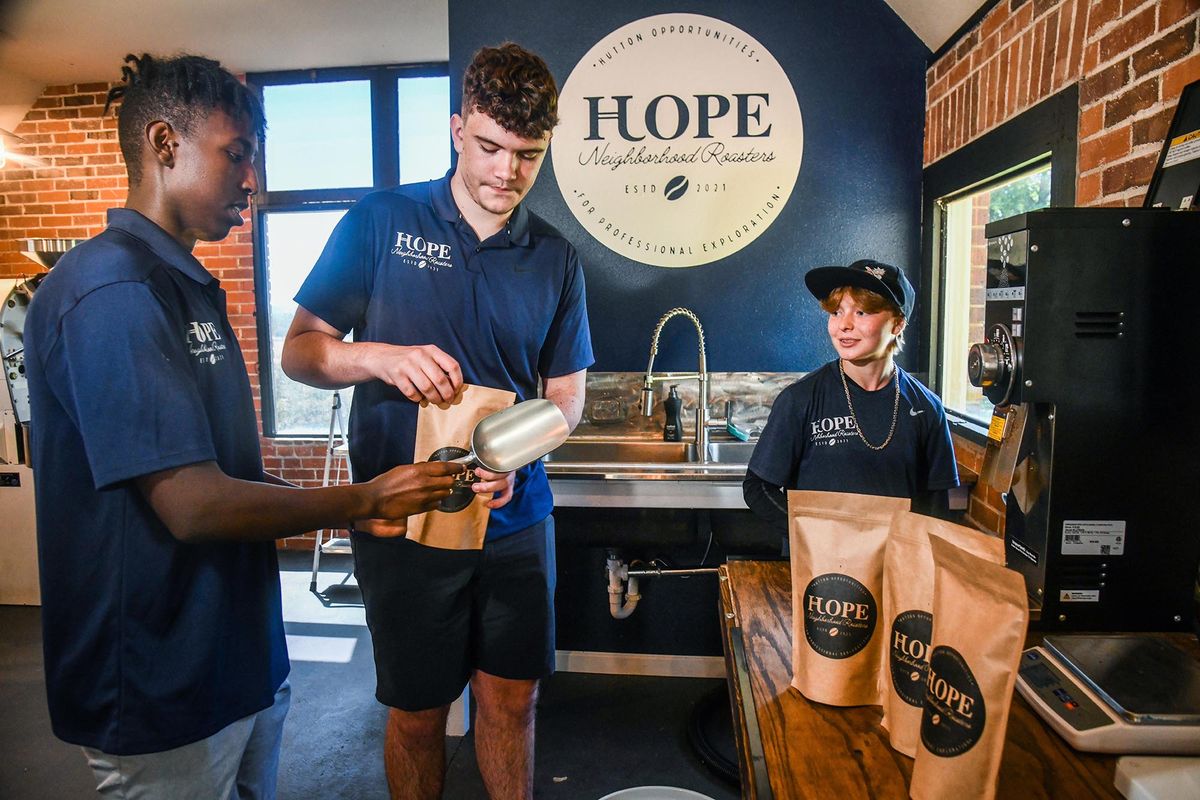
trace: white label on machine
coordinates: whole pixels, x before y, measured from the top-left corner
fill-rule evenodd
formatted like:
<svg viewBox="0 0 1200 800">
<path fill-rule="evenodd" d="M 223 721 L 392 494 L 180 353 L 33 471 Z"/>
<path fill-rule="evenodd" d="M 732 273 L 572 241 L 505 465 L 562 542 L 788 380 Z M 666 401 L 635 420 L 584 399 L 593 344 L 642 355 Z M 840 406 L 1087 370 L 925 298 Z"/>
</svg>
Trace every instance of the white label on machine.
<svg viewBox="0 0 1200 800">
<path fill-rule="evenodd" d="M 1124 551 L 1126 522 L 1122 520 L 1063 520 L 1062 555 L 1122 555 Z"/>
<path fill-rule="evenodd" d="M 1025 286 L 1019 287 L 1006 287 L 1002 288 L 998 287 L 990 288 L 986 289 L 985 296 L 986 300 L 1004 301 L 1005 300 L 1025 300 Z"/>
<path fill-rule="evenodd" d="M 1100 594 L 1099 590 L 1060 590 L 1060 602 L 1100 602 Z"/>
</svg>

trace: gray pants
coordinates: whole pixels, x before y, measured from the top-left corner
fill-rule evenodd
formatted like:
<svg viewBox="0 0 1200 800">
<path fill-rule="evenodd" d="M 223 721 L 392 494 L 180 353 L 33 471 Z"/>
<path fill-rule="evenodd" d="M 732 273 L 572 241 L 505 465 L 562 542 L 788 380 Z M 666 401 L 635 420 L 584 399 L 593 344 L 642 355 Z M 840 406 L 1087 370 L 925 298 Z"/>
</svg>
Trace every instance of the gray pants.
<svg viewBox="0 0 1200 800">
<path fill-rule="evenodd" d="M 116 800 L 274 800 L 284 719 L 290 706 L 290 685 L 286 679 L 277 692 L 272 706 L 232 723 L 208 738 L 167 751 L 129 756 L 110 755 L 90 748 L 82 748 L 96 779 L 99 796 Z"/>
</svg>

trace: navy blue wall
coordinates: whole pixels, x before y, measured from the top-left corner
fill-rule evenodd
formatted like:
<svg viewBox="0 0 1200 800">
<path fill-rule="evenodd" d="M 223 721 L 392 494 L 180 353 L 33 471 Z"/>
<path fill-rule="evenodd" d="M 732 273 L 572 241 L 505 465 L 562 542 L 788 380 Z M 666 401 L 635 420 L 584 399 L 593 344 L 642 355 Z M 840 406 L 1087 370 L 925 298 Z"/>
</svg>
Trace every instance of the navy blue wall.
<svg viewBox="0 0 1200 800">
<path fill-rule="evenodd" d="M 512 39 L 541 54 L 562 86 L 577 62 L 596 41 L 626 23 L 659 13 L 682 12 L 709 15 L 736 25 L 763 44 L 787 72 L 795 90 L 804 122 L 804 153 L 796 186 L 782 215 L 756 241 L 727 258 L 704 266 L 671 269 L 640 264 L 613 253 L 583 230 L 560 197 L 549 157 L 527 203 L 573 241 L 585 264 L 593 338 L 599 371 L 635 371 L 645 369 L 652 327 L 663 312 L 678 304 L 695 310 L 706 330 L 709 369 L 716 371 L 793 371 L 813 369 L 832 357 L 823 314 L 801 283 L 807 268 L 871 257 L 901 265 L 916 285 L 919 275 L 920 191 L 927 49 L 882 0 L 765 0 L 755 3 L 690 0 L 686 4 L 648 0 L 583 3 L 546 3 L 533 0 L 449 0 L 450 72 L 454 86 L 477 47 Z M 695 337 L 686 321 L 674 319 L 664 333 L 655 369 L 695 370 Z M 912 335 L 906 358 L 915 350 Z"/>
</svg>

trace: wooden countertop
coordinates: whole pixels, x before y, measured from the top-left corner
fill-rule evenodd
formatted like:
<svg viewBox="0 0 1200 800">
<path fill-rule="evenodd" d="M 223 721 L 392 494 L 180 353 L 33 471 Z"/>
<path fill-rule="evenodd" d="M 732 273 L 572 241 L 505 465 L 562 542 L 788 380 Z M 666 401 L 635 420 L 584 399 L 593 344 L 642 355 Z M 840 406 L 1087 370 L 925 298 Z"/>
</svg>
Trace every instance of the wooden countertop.
<svg viewBox="0 0 1200 800">
<path fill-rule="evenodd" d="M 913 760 L 891 749 L 877 706 L 841 708 L 812 703 L 790 687 L 792 634 L 791 577 L 787 561 L 731 561 L 720 568 L 721 614 L 744 798 L 833 798 L 837 800 L 907 798 Z M 1035 800 L 1039 798 L 1121 798 L 1113 784 L 1116 757 L 1077 753 L 1039 719 L 1023 698 L 1014 692 L 996 797 L 1011 800 Z"/>
</svg>

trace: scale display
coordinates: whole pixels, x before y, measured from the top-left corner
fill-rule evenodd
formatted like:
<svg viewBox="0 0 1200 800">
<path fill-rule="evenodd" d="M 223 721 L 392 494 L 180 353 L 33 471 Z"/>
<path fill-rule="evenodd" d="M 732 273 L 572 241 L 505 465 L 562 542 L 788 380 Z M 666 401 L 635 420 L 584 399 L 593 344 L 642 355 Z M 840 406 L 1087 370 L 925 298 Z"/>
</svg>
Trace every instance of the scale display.
<svg viewBox="0 0 1200 800">
<path fill-rule="evenodd" d="M 1159 636 L 1149 635 L 1047 635 L 1043 645 L 1028 649 L 1022 654 L 1017 683 L 1017 690 L 1055 731 L 1079 751 L 1109 753 L 1150 753 L 1184 755 L 1200 755 L 1200 663 Z"/>
</svg>

